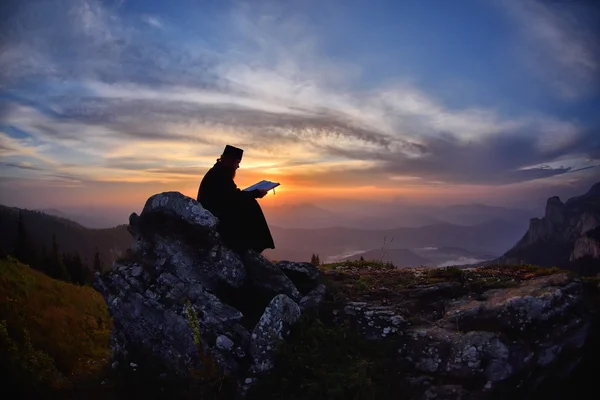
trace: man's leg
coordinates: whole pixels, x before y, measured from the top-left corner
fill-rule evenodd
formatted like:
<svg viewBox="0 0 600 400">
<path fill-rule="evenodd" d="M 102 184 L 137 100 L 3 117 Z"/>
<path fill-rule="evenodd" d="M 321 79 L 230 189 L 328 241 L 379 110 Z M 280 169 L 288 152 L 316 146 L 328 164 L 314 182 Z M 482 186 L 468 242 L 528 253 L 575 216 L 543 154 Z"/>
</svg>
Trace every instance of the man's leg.
<svg viewBox="0 0 600 400">
<path fill-rule="evenodd" d="M 243 230 L 245 236 L 245 240 L 248 244 L 250 248 L 260 253 L 268 248 L 274 248 L 273 240 L 265 218 L 261 208 L 257 200 L 252 198 L 247 205 L 246 211 L 245 226 Z"/>
</svg>

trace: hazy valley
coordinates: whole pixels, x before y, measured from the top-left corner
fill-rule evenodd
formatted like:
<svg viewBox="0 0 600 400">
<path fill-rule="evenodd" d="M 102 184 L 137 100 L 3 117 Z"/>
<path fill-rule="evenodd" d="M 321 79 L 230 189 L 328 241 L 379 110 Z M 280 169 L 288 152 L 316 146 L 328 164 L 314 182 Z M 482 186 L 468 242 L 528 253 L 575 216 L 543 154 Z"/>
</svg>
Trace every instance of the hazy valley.
<svg viewBox="0 0 600 400">
<path fill-rule="evenodd" d="M 377 207 L 370 207 L 360 204 L 334 211 L 324 207 L 332 207 L 331 203 L 320 206 L 306 203 L 266 206 L 264 211 L 275 241 L 276 249 L 264 251 L 268 258 L 301 261 L 308 261 L 313 253 L 319 254 L 321 260 L 327 262 L 361 258 L 389 261 L 400 267 L 423 265 L 433 267 L 456 264 L 468 264 L 500 256 L 525 233 L 530 218 L 544 213 L 527 210 L 475 204 L 456 205 L 444 207 L 421 207 L 389 204 Z M 69 251 L 80 250 L 83 257 L 90 258 L 96 246 L 100 249 L 102 258 L 108 265 L 129 246 L 130 240 L 124 226 L 117 227 L 112 224 L 126 225 L 128 214 L 136 210 L 119 209 L 89 210 L 84 209 L 68 210 L 53 208 L 40 210 L 40 214 L 27 211 L 35 241 L 42 245 L 49 246 L 52 233 L 56 231 L 59 244 Z M 0 211 L 0 223 L 3 227 L 5 252 L 13 246 L 16 223 L 17 209 L 3 207 Z M 378 210 L 371 215 L 359 214 L 361 210 Z"/>
</svg>

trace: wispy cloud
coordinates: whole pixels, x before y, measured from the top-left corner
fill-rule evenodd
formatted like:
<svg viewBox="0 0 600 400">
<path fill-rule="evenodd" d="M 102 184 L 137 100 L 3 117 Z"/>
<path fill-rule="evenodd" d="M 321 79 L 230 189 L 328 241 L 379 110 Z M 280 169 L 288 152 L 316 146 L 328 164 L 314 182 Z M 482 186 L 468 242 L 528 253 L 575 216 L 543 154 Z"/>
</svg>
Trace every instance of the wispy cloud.
<svg viewBox="0 0 600 400">
<path fill-rule="evenodd" d="M 164 23 L 160 17 L 151 15 L 144 15 L 140 18 L 147 24 L 155 28 L 161 29 L 164 27 Z"/>
<path fill-rule="evenodd" d="M 520 25 L 526 39 L 521 43 L 523 54 L 533 70 L 551 83 L 561 96 L 568 98 L 576 98 L 597 90 L 600 83 L 600 45 L 598 39 L 598 23 L 600 19 L 600 7 L 592 2 L 561 2 L 534 0 L 505 0 L 499 2 Z"/>
<path fill-rule="evenodd" d="M 310 21 L 282 13 L 276 8 L 238 6 L 228 17 L 222 49 L 211 49 L 201 40 L 180 41 L 165 35 L 167 43 L 147 40 L 142 28 L 122 18 L 117 9 L 92 0 L 63 1 L 52 7 L 44 3 L 20 5 L 2 35 L 9 39 L 0 57 L 0 71 L 10 78 L 0 82 L 8 100 L 0 101 L 0 123 L 17 127 L 31 136 L 28 144 L 4 132 L 0 137 L 0 152 L 14 157 L 0 168 L 36 169 L 18 157 L 29 156 L 49 164 L 52 173 L 83 182 L 185 182 L 196 178 L 212 163 L 225 142 L 244 146 L 250 155 L 244 163 L 250 175 L 263 171 L 286 176 L 297 183 L 330 185 L 367 183 L 384 186 L 440 183 L 506 185 L 562 174 L 578 168 L 578 159 L 598 159 L 600 146 L 586 126 L 533 111 L 507 115 L 492 107 L 453 107 L 399 76 L 395 81 L 358 90 L 352 82 L 362 75 L 356 66 L 324 55 Z M 593 80 L 599 64 L 585 33 L 566 34 L 558 17 L 536 2 L 508 2 L 507 8 L 519 19 L 532 18 L 528 34 L 543 45 L 542 55 L 570 74 L 563 82 L 575 89 Z M 158 16 L 143 14 L 136 20 L 160 29 L 165 25 Z M 156 35 L 170 34 L 162 29 Z"/>
</svg>

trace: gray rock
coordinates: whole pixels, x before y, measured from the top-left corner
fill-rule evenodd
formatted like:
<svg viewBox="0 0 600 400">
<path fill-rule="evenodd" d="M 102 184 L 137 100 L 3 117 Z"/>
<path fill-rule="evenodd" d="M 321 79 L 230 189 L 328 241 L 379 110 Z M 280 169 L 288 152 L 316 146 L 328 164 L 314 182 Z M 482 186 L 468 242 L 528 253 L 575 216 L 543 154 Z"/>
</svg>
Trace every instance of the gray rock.
<svg viewBox="0 0 600 400">
<path fill-rule="evenodd" d="M 234 342 L 226 336 L 225 335 L 221 335 L 217 337 L 216 342 L 216 347 L 221 350 L 229 350 L 234 346 Z"/>
<path fill-rule="evenodd" d="M 574 245 L 573 251 L 570 256 L 570 261 L 575 261 L 583 258 L 588 257 L 595 259 L 600 259 L 600 242 L 594 239 L 589 237 L 584 236 L 577 239 Z"/>
<path fill-rule="evenodd" d="M 481 301 L 470 299 L 463 299 L 450 303 L 445 314 L 446 327 L 464 330 L 476 330 L 484 327 L 516 332 L 522 332 L 530 328 L 540 328 L 544 326 L 551 326 L 554 321 L 570 315 L 572 309 L 581 304 L 583 294 L 582 285 L 565 274 L 556 274 L 522 282 L 518 287 L 492 290 L 486 295 L 486 301 Z"/>
<path fill-rule="evenodd" d="M 378 286 L 370 292 L 344 292 L 350 299 L 344 305 L 342 314 L 365 339 L 376 339 L 379 343 L 396 349 L 396 356 L 388 361 L 397 363 L 398 371 L 402 371 L 402 384 L 411 394 L 406 398 L 446 398 L 483 399 L 514 392 L 526 393 L 544 382 L 552 382 L 566 377 L 580 361 L 591 331 L 591 317 L 583 292 L 584 284 L 571 274 L 558 273 L 537 277 L 522 270 L 520 278 L 505 282 L 507 286 L 472 294 L 471 288 L 485 283 L 494 285 L 503 279 L 516 276 L 509 266 L 504 273 L 494 268 L 464 269 L 455 281 L 430 284 L 418 284 L 420 280 L 428 282 L 433 278 L 437 279 L 443 274 L 432 274 L 431 270 L 419 268 L 369 272 Z M 365 271 L 347 271 L 341 268 L 346 284 L 366 275 Z"/>
<path fill-rule="evenodd" d="M 248 276 L 248 284 L 266 293 L 271 297 L 281 293 L 285 294 L 294 300 L 299 301 L 302 296 L 292 281 L 283 273 L 281 269 L 261 255 L 254 252 L 249 252 L 244 258 L 244 263 Z"/>
<path fill-rule="evenodd" d="M 261 374 L 270 371 L 274 366 L 275 359 L 280 345 L 288 335 L 292 326 L 300 318 L 300 310 L 298 306 L 294 301 L 284 294 L 280 294 L 274 298 L 266 308 L 263 314 L 252 332 L 252 336 L 250 348 L 250 353 L 253 361 L 252 372 L 256 374 Z"/>
<path fill-rule="evenodd" d="M 287 277 L 291 279 L 301 293 L 305 294 L 316 287 L 318 284 L 320 275 L 321 275 L 320 271 L 317 267 L 310 263 L 304 262 L 300 262 L 280 261 L 275 265 L 282 270 Z"/>
<path fill-rule="evenodd" d="M 371 305 L 361 302 L 350 302 L 344 307 L 344 312 L 349 319 L 358 329 L 361 334 L 368 340 L 378 340 L 399 335 L 407 325 L 407 319 L 396 310 L 393 306 L 385 306 Z"/>
<path fill-rule="evenodd" d="M 301 299 L 299 303 L 300 309 L 303 314 L 318 309 L 324 300 L 326 292 L 326 288 L 324 284 L 320 284 Z"/>
<path fill-rule="evenodd" d="M 129 230 L 135 239 L 129 252 L 105 274 L 96 273 L 94 287 L 104 296 L 114 322 L 111 337 L 113 365 L 130 365 L 135 362 L 137 373 L 143 374 L 150 365 L 154 375 L 148 377 L 149 381 L 163 375 L 164 379 L 175 377 L 187 379 L 190 369 L 201 369 L 207 353 L 223 369 L 239 378 L 255 373 L 268 371 L 273 366 L 278 346 L 300 314 L 298 305 L 287 296 L 300 300 L 301 295 L 290 279 L 280 269 L 257 253 L 243 259 L 222 244 L 216 229 L 218 220 L 193 199 L 176 192 L 168 192 L 149 197 L 140 216 L 132 213 Z M 260 312 L 262 316 L 252 334 L 242 325 L 244 314 L 229 303 L 233 297 L 251 312 Z M 262 289 L 271 301 L 266 309 L 263 300 L 257 300 L 256 292 Z M 248 370 L 250 365 L 254 366 L 254 372 Z"/>
<path fill-rule="evenodd" d="M 147 201 L 142 212 L 142 218 L 144 214 L 159 213 L 178 218 L 191 225 L 211 229 L 215 229 L 218 223 L 218 219 L 203 207 L 195 200 L 178 192 L 164 192 L 150 197 Z"/>
</svg>

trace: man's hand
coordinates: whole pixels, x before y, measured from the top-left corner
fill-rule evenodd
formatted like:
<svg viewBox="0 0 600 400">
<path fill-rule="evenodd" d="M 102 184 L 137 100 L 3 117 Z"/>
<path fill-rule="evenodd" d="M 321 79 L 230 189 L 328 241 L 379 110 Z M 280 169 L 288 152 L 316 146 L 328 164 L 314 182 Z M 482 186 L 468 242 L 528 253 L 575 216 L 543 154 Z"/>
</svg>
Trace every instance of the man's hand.
<svg viewBox="0 0 600 400">
<path fill-rule="evenodd" d="M 257 190 L 257 198 L 263 198 L 268 192 L 269 191 L 258 189 Z"/>
</svg>

